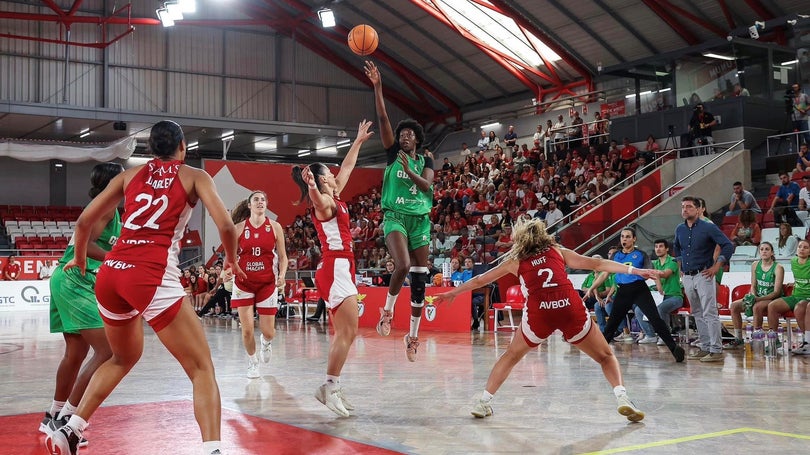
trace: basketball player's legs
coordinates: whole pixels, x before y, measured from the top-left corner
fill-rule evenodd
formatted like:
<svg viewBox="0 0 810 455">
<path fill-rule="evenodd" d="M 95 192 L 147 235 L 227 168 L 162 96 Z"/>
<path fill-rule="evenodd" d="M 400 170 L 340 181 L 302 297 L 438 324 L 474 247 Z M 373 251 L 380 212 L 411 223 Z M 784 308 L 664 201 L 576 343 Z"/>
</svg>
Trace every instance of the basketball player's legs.
<svg viewBox="0 0 810 455">
<path fill-rule="evenodd" d="M 376 328 L 377 332 L 382 336 L 389 336 L 391 328 L 391 322 L 393 318 L 394 306 L 398 295 L 403 285 L 411 265 L 408 247 L 408 240 L 404 226 L 400 223 L 398 223 L 396 218 L 391 218 L 391 222 L 386 221 L 384 225 L 386 230 L 385 238 L 385 242 L 394 264 L 394 268 L 389 283 L 389 287 L 384 306 L 380 312 L 380 319 Z"/>
<path fill-rule="evenodd" d="M 266 315 L 259 313 L 259 327 L 263 337 L 265 341 L 273 341 L 275 334 L 275 323 L 276 315 Z"/>
<path fill-rule="evenodd" d="M 254 333 L 254 305 L 245 305 L 237 308 L 241 329 L 243 344 L 249 356 L 253 356 L 256 351 L 256 345 Z"/>
<path fill-rule="evenodd" d="M 56 385 L 53 399 L 57 402 L 64 402 L 69 400 L 82 364 L 89 351 L 90 346 L 82 339 L 81 335 L 73 333 L 63 333 L 63 337 L 65 341 L 65 348 L 64 353 L 57 370 L 56 379 Z M 78 404 L 78 400 L 70 402 Z M 54 419 L 58 416 L 53 415 Z"/>
<path fill-rule="evenodd" d="M 85 391 L 92 376 L 99 367 L 113 355 L 107 339 L 104 329 L 88 329 L 80 331 L 79 335 L 84 345 L 88 345 L 93 348 L 93 356 L 87 361 L 75 379 L 68 403 L 79 403 Z M 87 352 L 85 347 L 85 353 L 83 359 L 87 356 Z"/>
<path fill-rule="evenodd" d="M 86 422 L 137 362 L 140 358 L 143 350 L 143 319 L 139 316 L 135 316 L 125 322 L 121 321 L 113 325 L 105 323 L 105 332 L 111 350 L 112 356 L 101 365 L 93 375 L 83 396 L 74 417 L 79 416 Z M 191 311 L 191 306 L 185 305 L 184 307 Z"/>
<path fill-rule="evenodd" d="M 604 375 L 607 380 L 613 388 L 614 395 L 617 400 L 617 411 L 631 421 L 636 422 L 643 420 L 645 416 L 644 412 L 635 407 L 628 397 L 626 390 L 622 383 L 622 377 L 619 363 L 608 344 L 603 334 L 598 331 L 592 324 L 587 335 L 579 342 L 575 344 L 576 347 L 600 364 Z"/>
<path fill-rule="evenodd" d="M 331 318 L 333 323 L 335 334 L 331 344 L 328 359 L 326 375 L 333 376 L 339 377 L 348 355 L 350 349 L 356 337 L 358 330 L 358 321 L 359 317 L 357 300 L 356 296 L 346 297 L 336 309 L 332 311 Z"/>
<path fill-rule="evenodd" d="M 622 377 L 619 363 L 610 347 L 602 334 L 592 325 L 587 335 L 578 343 L 574 345 L 602 366 L 601 367 L 604 375 L 613 388 L 622 385 Z"/>
<path fill-rule="evenodd" d="M 179 362 L 193 384 L 194 414 L 200 428 L 203 441 L 220 441 L 221 404 L 219 391 L 215 376 L 214 368 L 209 347 L 202 326 L 191 307 L 183 304 L 174 319 L 165 327 L 156 334 L 167 349 Z"/>
<path fill-rule="evenodd" d="M 529 346 L 526 341 L 522 331 L 522 327 L 518 327 L 506 351 L 495 363 L 488 378 L 485 391 L 493 396 L 508 377 L 514 367 L 533 347 Z"/>
</svg>

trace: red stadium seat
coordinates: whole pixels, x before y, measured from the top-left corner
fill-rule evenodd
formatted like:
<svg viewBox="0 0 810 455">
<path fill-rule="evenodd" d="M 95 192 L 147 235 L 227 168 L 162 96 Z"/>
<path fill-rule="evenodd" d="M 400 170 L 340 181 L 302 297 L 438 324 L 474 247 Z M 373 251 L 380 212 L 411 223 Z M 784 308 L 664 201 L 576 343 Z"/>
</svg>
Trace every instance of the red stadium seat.
<svg viewBox="0 0 810 455">
<path fill-rule="evenodd" d="M 750 292 L 750 288 L 751 288 L 750 284 L 743 284 L 735 286 L 732 292 L 731 297 L 731 301 L 741 300 L 746 294 Z"/>
<path fill-rule="evenodd" d="M 525 306 L 525 298 L 522 292 L 520 285 L 513 285 L 508 288 L 505 301 L 500 303 L 493 303 L 492 307 L 494 311 L 494 331 L 497 332 L 498 328 L 499 312 L 503 311 L 507 313 L 509 318 L 509 325 L 504 324 L 500 326 L 503 328 L 509 328 L 515 331 L 518 326 L 515 324 L 512 313 L 512 310 L 518 310 L 522 311 Z"/>
</svg>

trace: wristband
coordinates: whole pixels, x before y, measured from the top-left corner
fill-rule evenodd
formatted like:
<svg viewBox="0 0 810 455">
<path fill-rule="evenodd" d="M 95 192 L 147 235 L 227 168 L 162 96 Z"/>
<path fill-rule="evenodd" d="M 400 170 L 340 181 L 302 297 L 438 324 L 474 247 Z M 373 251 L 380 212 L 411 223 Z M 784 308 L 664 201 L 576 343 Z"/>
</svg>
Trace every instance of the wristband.
<svg viewBox="0 0 810 455">
<path fill-rule="evenodd" d="M 628 265 L 627 272 L 627 274 L 632 274 L 634 267 L 632 265 Z"/>
</svg>

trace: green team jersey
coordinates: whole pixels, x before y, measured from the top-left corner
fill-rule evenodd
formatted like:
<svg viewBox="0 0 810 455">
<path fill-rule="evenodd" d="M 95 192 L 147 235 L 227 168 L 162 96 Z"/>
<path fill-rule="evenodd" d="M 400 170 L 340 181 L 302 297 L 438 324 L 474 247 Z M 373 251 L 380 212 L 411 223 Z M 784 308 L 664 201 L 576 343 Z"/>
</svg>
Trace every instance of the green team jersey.
<svg viewBox="0 0 810 455">
<path fill-rule="evenodd" d="M 662 289 L 664 296 L 682 296 L 682 291 L 680 282 L 679 269 L 678 264 L 670 255 L 666 255 L 663 260 L 659 258 L 651 262 L 654 270 L 671 270 L 673 273 L 667 278 L 661 279 Z"/>
<path fill-rule="evenodd" d="M 798 261 L 798 257 L 793 257 L 791 260 L 791 267 L 794 278 L 795 285 L 794 286 L 793 296 L 806 297 L 810 297 L 810 259 L 806 260 L 804 264 L 800 264 Z"/>
<path fill-rule="evenodd" d="M 101 248 L 106 251 L 110 251 L 120 235 L 122 225 L 121 224 L 120 216 L 118 210 L 115 210 L 113 218 L 108 223 L 95 243 Z M 62 266 L 74 258 L 74 249 L 73 238 L 71 238 L 70 243 L 64 254 L 60 260 L 58 265 Z M 95 272 L 101 265 L 101 261 L 96 260 L 89 257 L 87 259 L 87 271 Z"/>
<path fill-rule="evenodd" d="M 408 176 L 398 158 L 399 144 L 396 143 L 386 150 L 388 163 L 384 173 L 381 200 L 381 207 L 384 211 L 388 210 L 407 215 L 423 215 L 431 212 L 433 204 L 433 190 L 432 181 L 430 188 L 426 191 L 420 190 L 417 186 Z M 433 159 L 417 153 L 415 158 L 408 157 L 409 165 L 415 174 L 421 175 L 425 167 L 433 167 Z"/>
<path fill-rule="evenodd" d="M 755 270 L 755 277 L 756 283 L 755 292 L 755 296 L 759 297 L 762 296 L 767 295 L 773 292 L 775 287 L 775 272 L 777 268 L 777 264 L 774 262 L 768 271 L 764 271 L 761 266 L 762 264 L 761 260 L 757 262 Z"/>
</svg>

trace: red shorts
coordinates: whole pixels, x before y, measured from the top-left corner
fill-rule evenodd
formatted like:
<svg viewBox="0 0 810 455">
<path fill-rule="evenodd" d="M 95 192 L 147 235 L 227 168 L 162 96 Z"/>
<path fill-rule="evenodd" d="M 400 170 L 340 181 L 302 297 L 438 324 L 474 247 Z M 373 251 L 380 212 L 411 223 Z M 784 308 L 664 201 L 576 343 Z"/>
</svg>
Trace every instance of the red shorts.
<svg viewBox="0 0 810 455">
<path fill-rule="evenodd" d="M 331 256 L 325 256 L 318 265 L 315 277 L 315 283 L 319 293 L 325 301 L 327 307 L 331 310 L 336 310 L 343 301 L 349 297 L 356 296 L 358 293 L 355 283 L 355 264 L 353 257 Z"/>
<path fill-rule="evenodd" d="M 569 288 L 553 292 L 547 292 L 540 300 L 534 299 L 527 303 L 527 307 L 524 311 L 521 326 L 524 338 L 529 346 L 536 346 L 546 339 L 556 330 L 560 330 L 567 342 L 574 344 L 581 342 L 588 333 L 592 323 L 589 313 L 577 291 Z"/>
<path fill-rule="evenodd" d="M 275 283 L 261 283 L 261 284 L 238 280 L 234 280 L 231 302 L 231 307 L 234 308 L 251 306 L 255 305 L 259 315 L 268 315 L 275 316 L 279 306 Z"/>
<path fill-rule="evenodd" d="M 186 294 L 179 280 L 179 271 L 174 267 L 163 267 L 152 264 L 132 264 L 117 260 L 107 260 L 102 266 L 97 275 L 95 292 L 100 314 L 105 323 L 112 325 L 123 325 L 140 314 L 157 333 L 171 323 L 179 310 Z M 107 263 L 115 265 L 110 267 Z"/>
</svg>

